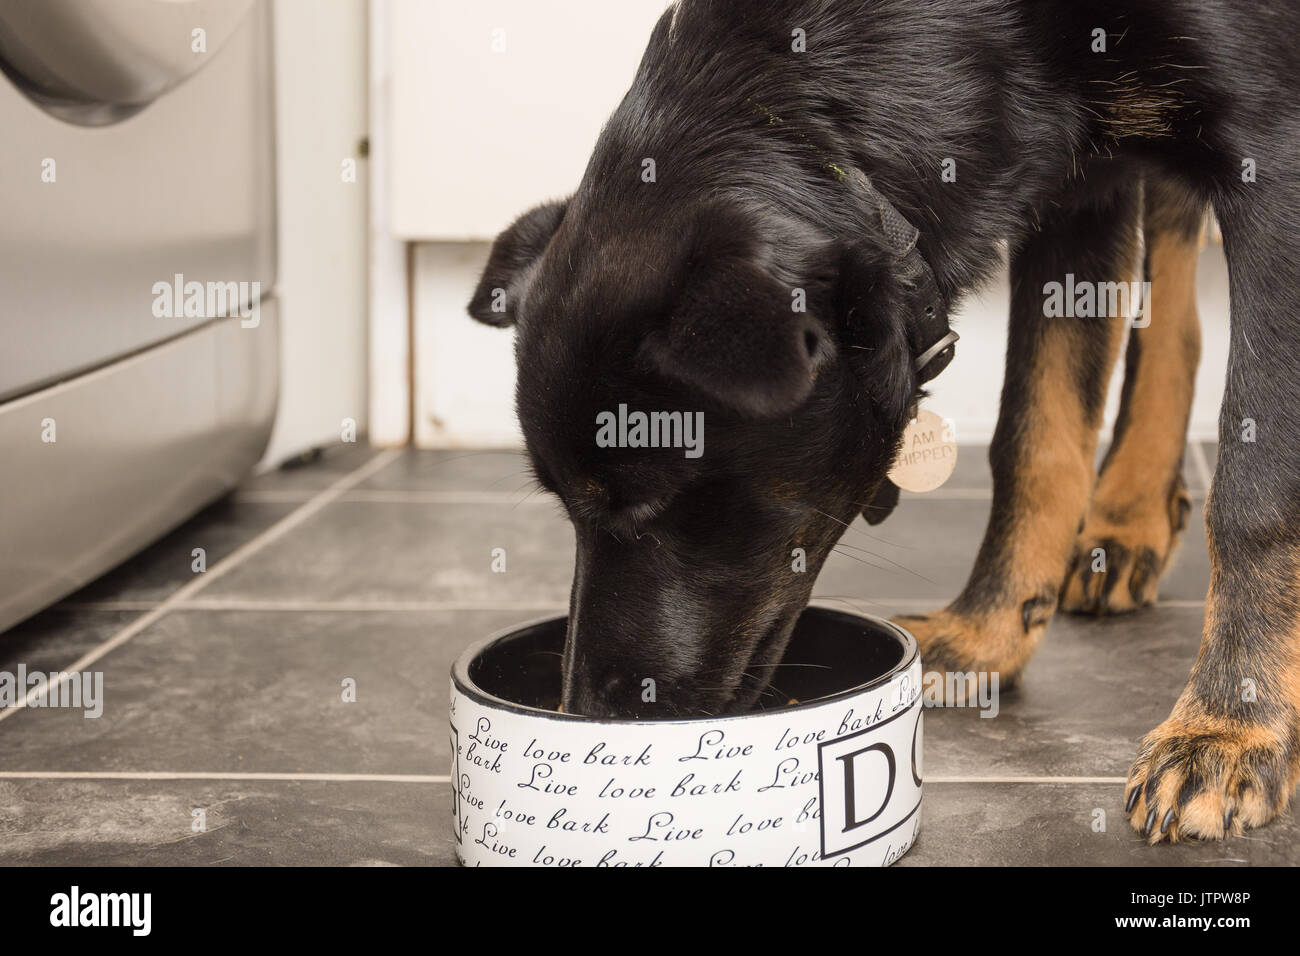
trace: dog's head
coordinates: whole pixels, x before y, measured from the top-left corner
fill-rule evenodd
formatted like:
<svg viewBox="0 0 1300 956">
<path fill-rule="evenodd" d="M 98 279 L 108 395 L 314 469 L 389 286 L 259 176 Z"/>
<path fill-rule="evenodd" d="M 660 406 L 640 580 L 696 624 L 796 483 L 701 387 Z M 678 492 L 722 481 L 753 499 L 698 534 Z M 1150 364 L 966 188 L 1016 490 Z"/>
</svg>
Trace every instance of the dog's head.
<svg viewBox="0 0 1300 956">
<path fill-rule="evenodd" d="M 529 211 L 498 237 L 469 311 L 484 323 L 516 328 L 518 413 L 538 482 L 560 498 L 577 534 L 577 553 L 564 658 L 563 710 L 595 716 L 678 716 L 737 712 L 751 708 L 769 682 L 828 552 L 859 513 L 875 524 L 892 511 L 898 492 L 886 477 L 925 379 L 952 356 L 923 357 L 948 329 L 931 277 L 916 274 L 915 236 L 888 206 L 875 209 L 874 226 L 847 245 L 770 209 L 727 200 L 654 218 L 574 200 Z"/>
</svg>

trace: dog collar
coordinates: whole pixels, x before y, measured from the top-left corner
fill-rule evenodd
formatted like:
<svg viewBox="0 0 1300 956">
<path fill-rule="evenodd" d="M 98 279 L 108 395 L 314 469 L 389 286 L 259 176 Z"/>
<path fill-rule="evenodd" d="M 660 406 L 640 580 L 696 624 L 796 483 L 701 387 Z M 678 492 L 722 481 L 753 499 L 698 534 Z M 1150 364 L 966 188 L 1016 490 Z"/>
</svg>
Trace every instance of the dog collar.
<svg viewBox="0 0 1300 956">
<path fill-rule="evenodd" d="M 950 329 L 946 335 L 915 359 L 915 368 L 922 381 L 928 381 L 937 375 L 942 368 L 926 377 L 926 373 L 931 363 L 943 357 L 942 367 L 946 367 L 955 355 L 955 344 L 961 339 L 956 331 Z"/>
<path fill-rule="evenodd" d="M 915 357 L 914 366 L 921 384 L 929 382 L 944 370 L 955 356 L 955 345 L 960 336 L 949 326 L 947 304 L 939 288 L 933 270 L 918 247 L 920 232 L 873 185 L 870 180 L 861 170 L 853 169 L 848 176 L 856 191 L 860 193 L 871 219 L 871 227 L 880 236 L 899 263 L 899 273 L 916 291 L 915 300 L 918 304 L 918 313 L 909 325 L 909 336 Z"/>
</svg>

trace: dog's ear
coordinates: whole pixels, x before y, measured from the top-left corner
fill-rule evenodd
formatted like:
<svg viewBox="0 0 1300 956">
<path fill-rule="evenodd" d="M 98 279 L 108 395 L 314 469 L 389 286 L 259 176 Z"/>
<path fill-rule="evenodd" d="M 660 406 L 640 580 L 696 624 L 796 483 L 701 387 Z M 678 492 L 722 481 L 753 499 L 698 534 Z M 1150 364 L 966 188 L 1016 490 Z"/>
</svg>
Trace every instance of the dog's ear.
<svg viewBox="0 0 1300 956">
<path fill-rule="evenodd" d="M 897 507 L 900 497 L 900 489 L 886 476 L 881 481 L 872 495 L 871 499 L 863 510 L 863 516 L 869 525 L 877 525 L 883 522 Z"/>
<path fill-rule="evenodd" d="M 565 199 L 541 205 L 521 216 L 496 238 L 482 276 L 468 306 L 471 316 L 486 324 L 499 327 L 513 326 L 517 318 L 516 308 L 529 280 L 532 268 L 545 250 L 563 219 L 568 203 Z"/>
<path fill-rule="evenodd" d="M 919 382 L 914 370 L 912 311 L 918 307 L 912 287 L 899 273 L 896 259 L 886 250 L 871 242 L 859 242 L 841 249 L 836 287 L 834 311 L 837 332 L 852 376 L 870 401 L 870 412 L 879 427 L 888 433 L 899 432 L 909 418 L 911 408 L 919 396 Z"/>
<path fill-rule="evenodd" d="M 899 271 L 898 262 L 891 249 L 874 242 L 860 242 L 842 250 L 836 296 L 837 333 L 842 342 L 849 373 L 869 401 L 864 414 L 869 415 L 873 432 L 891 435 L 899 434 L 910 418 L 920 393 L 920 383 L 914 366 L 915 310 L 924 308 L 914 282 Z M 887 477 L 882 478 L 863 509 L 863 516 L 870 525 L 881 524 L 899 504 L 899 488 Z"/>
<path fill-rule="evenodd" d="M 836 355 L 830 335 L 822 321 L 804 309 L 796 290 L 778 280 L 742 232 L 698 244 L 671 296 L 666 325 L 651 332 L 643 343 L 641 355 L 661 374 L 685 383 L 744 416 L 760 418 L 792 412 L 810 396 L 819 369 Z M 715 222 L 710 229 L 716 237 L 726 229 Z"/>
</svg>

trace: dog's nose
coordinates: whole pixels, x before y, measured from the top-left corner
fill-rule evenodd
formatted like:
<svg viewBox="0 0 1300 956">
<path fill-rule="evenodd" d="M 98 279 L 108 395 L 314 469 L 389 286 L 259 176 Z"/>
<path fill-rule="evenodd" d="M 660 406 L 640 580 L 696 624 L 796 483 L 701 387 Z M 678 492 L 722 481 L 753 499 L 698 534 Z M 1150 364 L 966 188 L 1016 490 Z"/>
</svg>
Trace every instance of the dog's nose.
<svg viewBox="0 0 1300 956">
<path fill-rule="evenodd" d="M 573 668 L 566 678 L 563 697 L 563 712 L 592 717 L 615 719 L 645 717 L 651 706 L 643 701 L 640 683 L 626 674 L 612 674 L 602 669 L 593 669 L 579 665 Z"/>
</svg>

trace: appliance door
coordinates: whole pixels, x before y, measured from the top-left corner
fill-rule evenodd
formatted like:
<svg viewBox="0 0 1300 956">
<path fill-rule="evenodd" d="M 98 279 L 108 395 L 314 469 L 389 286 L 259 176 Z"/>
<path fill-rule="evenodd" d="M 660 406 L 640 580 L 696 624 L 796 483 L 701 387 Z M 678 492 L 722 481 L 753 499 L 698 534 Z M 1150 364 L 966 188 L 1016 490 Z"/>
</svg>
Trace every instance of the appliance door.
<svg viewBox="0 0 1300 956">
<path fill-rule="evenodd" d="M 92 125 L 116 121 L 143 108 L 199 70 L 242 24 L 255 0 L 0 0 L 0 66 L 18 86 L 49 109 L 70 121 Z"/>
<path fill-rule="evenodd" d="M 274 126 L 268 4 L 244 0 L 0 0 L 0 160 L 3 213 L 0 217 L 0 402 L 131 355 L 218 318 L 201 304 L 160 300 L 162 287 L 189 283 L 238 290 L 243 302 L 225 304 L 226 313 L 272 291 L 275 275 Z"/>
</svg>

